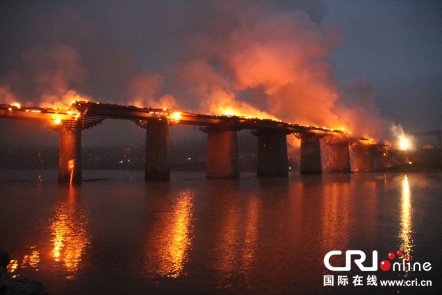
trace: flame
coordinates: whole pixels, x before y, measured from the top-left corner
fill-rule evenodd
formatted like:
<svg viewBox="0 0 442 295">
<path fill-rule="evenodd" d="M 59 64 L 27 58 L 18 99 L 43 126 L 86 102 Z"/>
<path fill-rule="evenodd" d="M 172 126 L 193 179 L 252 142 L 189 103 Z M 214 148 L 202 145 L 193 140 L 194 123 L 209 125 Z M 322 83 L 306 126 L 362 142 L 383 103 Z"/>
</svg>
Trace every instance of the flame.
<svg viewBox="0 0 442 295">
<path fill-rule="evenodd" d="M 399 150 L 406 151 L 406 150 L 410 150 L 414 148 L 413 143 L 413 137 L 405 133 L 404 129 L 403 128 L 399 123 L 398 125 L 394 125 L 391 127 L 391 131 L 393 135 L 396 139 L 396 143 L 395 144 Z"/>
<path fill-rule="evenodd" d="M 59 115 L 55 115 L 53 121 L 54 119 L 54 124 L 56 125 L 60 125 L 62 122 L 61 117 Z"/>
<path fill-rule="evenodd" d="M 249 105 L 245 104 L 237 103 L 237 106 L 235 107 L 231 105 L 220 105 L 210 112 L 219 115 L 233 117 L 239 117 L 249 119 L 264 119 L 277 121 L 281 121 L 276 117 L 262 111 L 260 111 Z"/>
<path fill-rule="evenodd" d="M 412 143 L 410 138 L 405 135 L 403 135 L 399 138 L 398 143 L 398 145 L 400 150 L 410 150 L 412 147 Z"/>
<path fill-rule="evenodd" d="M 239 117 L 247 119 L 274 120 L 275 121 L 282 122 L 279 118 L 265 112 L 261 111 L 246 103 L 233 101 L 233 102 L 228 100 L 232 98 L 225 98 L 224 101 L 221 95 L 216 103 L 213 103 L 209 111 L 218 115 L 233 117 Z M 312 128 L 320 129 L 324 131 L 337 132 L 344 133 L 350 135 L 352 132 L 348 130 L 348 128 L 344 127 L 340 124 L 336 127 L 331 128 L 324 126 L 311 125 L 303 124 L 299 124 L 307 127 Z"/>
<path fill-rule="evenodd" d="M 60 96 L 47 96 L 43 97 L 41 102 L 39 104 L 40 107 L 45 108 L 51 108 L 56 110 L 60 110 L 65 112 L 68 110 L 72 110 L 72 106 L 77 102 L 81 101 L 82 102 L 87 102 L 91 100 L 90 98 L 84 95 L 79 94 L 74 90 L 69 90 Z"/>
<path fill-rule="evenodd" d="M 173 121 L 178 123 L 181 119 L 182 117 L 181 112 L 174 112 L 169 115 L 169 119 Z"/>
<path fill-rule="evenodd" d="M 68 161 L 68 169 L 70 172 L 70 178 L 69 182 L 71 186 L 73 183 L 75 168 L 75 159 L 72 159 Z"/>
<path fill-rule="evenodd" d="M 249 119 L 253 118 L 258 119 L 267 119 L 277 121 L 281 121 L 276 117 L 261 111 L 251 108 L 236 108 L 232 107 L 228 106 L 230 107 L 221 107 L 217 113 L 226 116 L 233 117 L 233 116 L 245 118 Z"/>
<path fill-rule="evenodd" d="M 10 105 L 19 109 L 21 108 L 21 104 L 17 102 L 13 102 L 15 103 L 11 103 Z"/>
<path fill-rule="evenodd" d="M 222 111 L 222 114 L 226 116 L 235 116 L 236 113 L 240 113 L 238 112 L 236 112 L 229 108 L 230 109 L 225 109 L 227 110 Z"/>
</svg>

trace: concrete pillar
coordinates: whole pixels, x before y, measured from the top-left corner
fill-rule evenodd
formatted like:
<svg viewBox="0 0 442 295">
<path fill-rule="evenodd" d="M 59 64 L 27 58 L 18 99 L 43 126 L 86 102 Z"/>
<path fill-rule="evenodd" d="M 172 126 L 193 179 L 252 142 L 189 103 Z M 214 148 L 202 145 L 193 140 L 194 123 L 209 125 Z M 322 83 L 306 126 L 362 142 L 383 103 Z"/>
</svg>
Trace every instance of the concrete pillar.
<svg viewBox="0 0 442 295">
<path fill-rule="evenodd" d="M 286 177 L 288 176 L 288 166 L 287 143 L 287 137 L 286 133 L 264 132 L 251 132 L 258 137 L 258 153 L 257 174 L 258 176 L 269 177 L 275 176 Z"/>
<path fill-rule="evenodd" d="M 162 120 L 148 121 L 145 126 L 146 130 L 146 141 L 145 180 L 170 180 L 170 171 L 168 158 L 169 144 L 169 131 L 168 120 Z"/>
<path fill-rule="evenodd" d="M 323 172 L 330 173 L 350 173 L 350 164 L 349 143 L 348 139 L 344 138 L 340 136 L 327 135 L 320 139 L 321 158 L 322 168 Z"/>
<path fill-rule="evenodd" d="M 300 173 L 303 174 L 322 174 L 321 156 L 320 143 L 320 138 L 318 135 L 311 133 L 302 133 L 301 136 L 301 150 Z"/>
<path fill-rule="evenodd" d="M 373 170 L 373 156 L 370 150 L 370 145 L 358 142 L 355 142 L 350 145 L 350 162 L 351 172 L 369 172 Z"/>
<path fill-rule="evenodd" d="M 81 156 L 81 128 L 63 128 L 63 127 L 59 130 L 60 138 L 59 162 L 58 177 L 58 181 L 62 183 L 81 183 L 82 179 Z"/>
<path fill-rule="evenodd" d="M 238 159 L 237 131 L 232 129 L 212 127 L 207 127 L 201 130 L 207 133 L 208 137 L 207 146 L 207 153 L 206 174 L 208 178 L 239 178 Z"/>
<path fill-rule="evenodd" d="M 376 145 L 371 145 L 370 150 L 372 152 L 373 156 L 373 169 L 376 171 L 383 171 L 393 167 L 393 163 L 389 147 L 384 145 L 378 144 L 374 144 Z"/>
</svg>

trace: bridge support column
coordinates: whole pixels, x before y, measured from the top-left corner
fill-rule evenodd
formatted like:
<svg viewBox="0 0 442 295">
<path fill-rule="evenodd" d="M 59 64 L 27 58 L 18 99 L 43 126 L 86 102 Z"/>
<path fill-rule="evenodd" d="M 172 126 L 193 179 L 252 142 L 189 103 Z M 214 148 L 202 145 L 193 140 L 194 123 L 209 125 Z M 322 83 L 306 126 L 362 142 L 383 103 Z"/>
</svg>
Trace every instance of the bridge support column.
<svg viewBox="0 0 442 295">
<path fill-rule="evenodd" d="M 369 172 L 373 170 L 373 156 L 370 150 L 370 145 L 357 142 L 355 142 L 350 145 L 350 160 L 351 172 Z"/>
<path fill-rule="evenodd" d="M 146 130 L 145 170 L 145 180 L 149 181 L 150 180 L 156 181 L 157 180 L 170 180 L 170 171 L 168 158 L 169 144 L 169 128 L 167 120 L 156 120 L 154 121 L 147 121 L 145 126 Z"/>
<path fill-rule="evenodd" d="M 82 179 L 81 156 L 81 128 L 66 128 L 62 127 L 59 131 L 60 136 L 59 147 L 59 157 L 58 178 L 59 183 L 81 183 Z"/>
<path fill-rule="evenodd" d="M 388 169 L 389 168 L 393 167 L 393 162 L 391 157 L 389 148 L 388 147 L 384 145 L 377 144 L 371 146 L 370 149 L 373 155 L 373 169 L 376 171 L 383 171 Z"/>
<path fill-rule="evenodd" d="M 287 143 L 286 133 L 263 132 L 257 131 L 259 132 L 251 132 L 258 137 L 258 152 L 257 175 L 265 177 L 288 177 L 288 166 Z"/>
<path fill-rule="evenodd" d="M 321 155 L 320 142 L 320 138 L 318 135 L 311 133 L 301 133 L 301 149 L 300 172 L 302 174 L 322 174 Z"/>
<path fill-rule="evenodd" d="M 238 159 L 237 131 L 231 129 L 219 127 L 207 127 L 202 129 L 203 132 L 207 133 L 208 137 L 207 146 L 207 153 L 206 174 L 208 178 L 239 178 Z"/>
<path fill-rule="evenodd" d="M 331 173 L 350 173 L 350 162 L 349 143 L 348 139 L 337 137 L 339 136 L 332 136 L 324 136 L 321 140 L 321 156 L 322 168 L 324 172 Z"/>
</svg>

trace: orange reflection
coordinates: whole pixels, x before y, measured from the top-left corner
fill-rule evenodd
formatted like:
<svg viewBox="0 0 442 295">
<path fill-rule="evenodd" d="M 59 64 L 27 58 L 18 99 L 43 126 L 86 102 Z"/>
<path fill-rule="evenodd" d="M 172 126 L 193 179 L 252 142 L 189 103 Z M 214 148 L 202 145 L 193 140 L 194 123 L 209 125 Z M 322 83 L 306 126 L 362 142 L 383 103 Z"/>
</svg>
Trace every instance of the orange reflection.
<svg viewBox="0 0 442 295">
<path fill-rule="evenodd" d="M 74 187 L 69 188 L 68 198 L 66 202 L 61 202 L 55 209 L 55 215 L 49 229 L 51 230 L 53 247 L 51 253 L 55 261 L 63 263 L 69 273 L 70 274 L 66 277 L 70 279 L 75 277 L 75 274 L 78 270 L 83 256 L 90 241 L 90 238 L 87 232 L 87 219 L 76 200 L 75 191 Z"/>
<path fill-rule="evenodd" d="M 329 251 L 333 249 L 345 249 L 347 245 L 349 233 L 350 215 L 350 187 L 348 183 L 328 183 L 324 185 L 322 223 L 322 242 L 324 251 Z"/>
<path fill-rule="evenodd" d="M 400 224 L 401 226 L 399 235 L 401 240 L 401 244 L 400 248 L 411 258 L 411 252 L 413 247 L 412 232 L 412 212 L 411 197 L 411 193 L 409 181 L 406 175 L 402 179 L 401 184 L 402 182 L 401 206 Z"/>
<path fill-rule="evenodd" d="M 34 268 L 37 272 L 39 267 L 40 259 L 40 254 L 38 250 L 37 250 L 35 246 L 31 246 L 33 247 L 30 247 L 31 252 L 29 254 L 25 254 L 22 259 L 20 264 L 20 259 L 11 259 L 10 262 L 7 267 L 7 271 L 10 273 L 12 278 L 15 278 L 19 276 L 17 272 L 19 268 L 23 269 L 24 268 Z"/>
<path fill-rule="evenodd" d="M 178 198 L 172 209 L 171 214 L 162 213 L 159 221 L 149 237 L 145 268 L 147 273 L 153 273 L 172 278 L 178 278 L 183 272 L 184 266 L 188 256 L 188 251 L 191 245 L 191 228 L 193 201 L 194 192 L 190 191 L 183 191 L 179 193 Z"/>
<path fill-rule="evenodd" d="M 377 219 L 376 216 L 378 212 L 378 198 L 376 197 L 376 193 L 377 185 L 375 181 L 366 181 L 363 186 L 364 192 L 364 197 L 359 199 L 361 204 L 364 209 L 364 213 L 367 217 L 364 223 L 365 227 L 364 230 L 366 233 L 368 239 L 373 243 L 377 243 L 376 230 L 376 223 Z M 377 246 L 374 244 L 373 247 Z"/>
<path fill-rule="evenodd" d="M 220 215 L 216 226 L 220 231 L 213 246 L 214 251 L 213 254 L 215 256 L 214 265 L 215 270 L 219 273 L 220 283 L 219 288 L 230 288 L 233 282 L 230 278 L 239 272 L 243 275 L 243 283 L 249 286 L 251 285 L 250 276 L 257 259 L 258 235 L 260 217 L 261 199 L 257 196 L 252 196 L 247 199 L 247 203 L 244 211 L 240 210 L 239 201 L 236 197 L 228 199 L 223 202 L 223 207 L 217 208 L 224 213 Z"/>
<path fill-rule="evenodd" d="M 21 266 L 22 268 L 26 268 L 29 267 L 34 268 L 38 270 L 38 266 L 40 261 L 40 255 L 38 250 L 34 249 L 33 249 L 31 253 L 28 255 L 24 255 Z"/>
<path fill-rule="evenodd" d="M 234 269 L 236 265 L 237 260 L 236 253 L 238 238 L 238 225 L 240 221 L 240 218 L 238 210 L 238 203 L 237 199 L 228 199 L 222 204 L 226 204 L 226 209 L 225 214 L 221 215 L 222 217 L 220 221 L 219 227 L 221 231 L 217 239 L 217 240 L 221 242 L 216 242 L 214 246 L 215 252 L 218 259 L 214 260 L 216 261 L 215 268 L 223 274 L 227 275 L 231 273 Z"/>
<path fill-rule="evenodd" d="M 10 273 L 12 278 L 16 278 L 17 276 L 17 274 L 14 274 L 18 267 L 19 266 L 18 262 L 19 261 L 15 259 L 11 259 L 10 262 L 7 267 L 7 271 Z"/>
<path fill-rule="evenodd" d="M 256 244 L 257 240 L 259 215 L 259 199 L 256 197 L 251 197 L 248 203 L 247 213 L 245 227 L 245 234 L 243 247 L 242 252 L 242 265 L 241 267 L 244 272 L 246 272 L 250 270 L 255 258 L 256 254 Z"/>
<path fill-rule="evenodd" d="M 75 168 L 75 159 L 72 159 L 68 161 L 68 171 L 70 171 L 70 180 L 69 182 L 71 186 L 73 184 L 73 180 Z"/>
</svg>

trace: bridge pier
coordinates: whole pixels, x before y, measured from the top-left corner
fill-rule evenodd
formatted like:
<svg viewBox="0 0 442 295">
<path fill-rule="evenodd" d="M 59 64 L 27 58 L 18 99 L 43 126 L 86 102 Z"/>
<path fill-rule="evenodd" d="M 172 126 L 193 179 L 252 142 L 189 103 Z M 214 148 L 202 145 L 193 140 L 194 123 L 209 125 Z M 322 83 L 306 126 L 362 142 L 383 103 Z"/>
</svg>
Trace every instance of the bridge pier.
<svg viewBox="0 0 442 295">
<path fill-rule="evenodd" d="M 63 183 L 81 183 L 82 179 L 81 156 L 81 128 L 76 127 L 72 128 L 61 127 L 59 130 L 60 139 L 59 142 L 59 157 L 58 178 L 58 182 Z"/>
<path fill-rule="evenodd" d="M 320 143 L 320 139 L 319 135 L 311 133 L 301 133 L 301 149 L 300 172 L 302 174 L 322 174 L 321 155 Z"/>
<path fill-rule="evenodd" d="M 258 151 L 257 174 L 258 176 L 267 177 L 288 177 L 288 166 L 287 143 L 286 133 L 276 133 L 273 131 L 267 132 L 263 131 L 251 132 L 258 137 Z"/>
<path fill-rule="evenodd" d="M 370 149 L 373 155 L 373 169 L 376 171 L 383 171 L 394 166 L 393 165 L 392 159 L 390 155 L 390 151 L 388 146 L 379 144 L 374 144 L 376 145 L 371 145 Z"/>
<path fill-rule="evenodd" d="M 350 173 L 350 162 L 349 143 L 348 139 L 342 138 L 339 136 L 332 136 L 325 136 L 320 140 L 321 158 L 322 168 L 323 172 L 330 173 Z"/>
<path fill-rule="evenodd" d="M 148 181 L 152 180 L 155 181 L 159 180 L 164 181 L 170 179 L 170 172 L 168 156 L 169 146 L 169 131 L 168 120 L 162 119 L 164 120 L 150 120 L 146 122 L 146 134 L 145 165 L 145 180 Z"/>
<path fill-rule="evenodd" d="M 373 156 L 370 150 L 370 145 L 358 142 L 355 142 L 350 145 L 350 154 L 351 172 L 369 172 L 373 170 Z"/>
<path fill-rule="evenodd" d="M 238 158 L 238 153 L 237 132 L 235 129 L 219 127 L 207 127 L 200 129 L 208 135 L 207 146 L 207 153 L 206 174 L 207 178 L 235 178 L 239 177 Z"/>
</svg>

